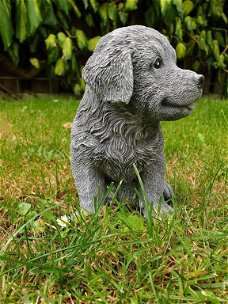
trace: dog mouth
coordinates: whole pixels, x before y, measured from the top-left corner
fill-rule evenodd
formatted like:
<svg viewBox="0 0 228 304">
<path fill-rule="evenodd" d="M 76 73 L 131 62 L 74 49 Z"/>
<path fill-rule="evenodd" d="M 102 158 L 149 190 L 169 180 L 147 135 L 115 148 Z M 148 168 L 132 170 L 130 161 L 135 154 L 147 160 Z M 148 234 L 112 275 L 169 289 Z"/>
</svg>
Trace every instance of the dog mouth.
<svg viewBox="0 0 228 304">
<path fill-rule="evenodd" d="M 193 102 L 188 104 L 178 104 L 170 102 L 167 98 L 164 98 L 161 103 L 162 106 L 175 108 L 184 109 L 188 109 L 190 111 L 194 109 L 195 107 L 194 103 Z"/>
</svg>

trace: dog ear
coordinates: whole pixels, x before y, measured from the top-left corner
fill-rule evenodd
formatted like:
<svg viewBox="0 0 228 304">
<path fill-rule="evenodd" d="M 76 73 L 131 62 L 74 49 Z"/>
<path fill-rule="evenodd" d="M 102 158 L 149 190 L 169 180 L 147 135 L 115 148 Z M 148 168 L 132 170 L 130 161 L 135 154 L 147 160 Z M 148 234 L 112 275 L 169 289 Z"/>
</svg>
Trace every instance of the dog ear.
<svg viewBox="0 0 228 304">
<path fill-rule="evenodd" d="M 123 51 L 112 49 L 105 49 L 104 51 L 94 52 L 92 56 L 88 60 L 83 70 L 82 75 L 83 78 L 90 87 L 104 101 L 116 103 L 121 102 L 128 104 L 132 95 L 133 91 L 133 68 L 132 64 L 131 55 L 129 51 Z"/>
</svg>

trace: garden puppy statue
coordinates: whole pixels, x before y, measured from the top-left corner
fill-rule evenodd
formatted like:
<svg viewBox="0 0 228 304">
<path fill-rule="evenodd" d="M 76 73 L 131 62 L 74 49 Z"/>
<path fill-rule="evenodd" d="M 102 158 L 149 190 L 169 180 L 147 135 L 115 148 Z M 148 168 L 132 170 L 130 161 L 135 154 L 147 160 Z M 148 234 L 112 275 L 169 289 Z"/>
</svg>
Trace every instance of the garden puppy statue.
<svg viewBox="0 0 228 304">
<path fill-rule="evenodd" d="M 188 116 L 192 111 L 194 107 L 193 103 L 201 96 L 204 77 L 192 71 L 178 68 L 176 64 L 176 53 L 167 38 L 154 29 L 139 25 L 117 29 L 104 36 L 97 44 L 96 48 L 83 69 L 82 75 L 86 83 L 86 89 L 72 126 L 71 143 L 71 163 L 80 201 L 80 206 L 92 213 L 95 211 L 94 196 L 101 197 L 107 191 L 107 187 L 112 181 L 116 184 L 122 181 L 119 196 L 120 200 L 127 199 L 131 200 L 135 188 L 139 188 L 133 163 L 137 167 L 143 183 L 148 202 L 152 204 L 155 214 L 159 210 L 163 213 L 173 211 L 166 201 L 173 195 L 170 186 L 164 181 L 165 167 L 164 147 L 160 121 L 172 121 Z M 146 217 L 144 201 L 139 199 L 142 212 Z"/>
</svg>

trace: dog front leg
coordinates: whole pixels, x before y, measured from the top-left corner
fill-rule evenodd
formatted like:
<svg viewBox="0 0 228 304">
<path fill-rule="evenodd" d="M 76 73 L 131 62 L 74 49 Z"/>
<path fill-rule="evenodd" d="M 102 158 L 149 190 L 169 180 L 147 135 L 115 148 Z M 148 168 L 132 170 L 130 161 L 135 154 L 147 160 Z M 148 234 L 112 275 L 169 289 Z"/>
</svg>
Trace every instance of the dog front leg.
<svg viewBox="0 0 228 304">
<path fill-rule="evenodd" d="M 95 200 L 99 205 L 103 195 L 105 194 L 105 183 L 103 175 L 97 170 L 99 169 L 94 168 L 91 166 L 79 164 L 73 164 L 73 173 L 75 180 L 79 197 L 80 203 L 80 207 L 84 209 L 85 209 L 91 213 L 95 213 L 97 206 L 95 206 Z M 95 199 L 96 196 L 96 201 Z"/>
<path fill-rule="evenodd" d="M 152 210 L 152 214 L 154 215 L 158 214 L 158 213 L 160 209 L 161 214 L 164 214 L 168 212 L 173 212 L 173 208 L 171 207 L 165 202 L 164 195 L 163 196 L 166 185 L 164 179 L 165 166 L 159 162 L 160 163 L 155 163 L 147 167 L 143 172 L 141 176 L 144 187 L 144 188 L 146 195 L 147 202 L 153 205 L 150 205 Z M 142 212 L 145 217 L 147 216 L 145 202 L 139 202 L 142 207 Z"/>
</svg>

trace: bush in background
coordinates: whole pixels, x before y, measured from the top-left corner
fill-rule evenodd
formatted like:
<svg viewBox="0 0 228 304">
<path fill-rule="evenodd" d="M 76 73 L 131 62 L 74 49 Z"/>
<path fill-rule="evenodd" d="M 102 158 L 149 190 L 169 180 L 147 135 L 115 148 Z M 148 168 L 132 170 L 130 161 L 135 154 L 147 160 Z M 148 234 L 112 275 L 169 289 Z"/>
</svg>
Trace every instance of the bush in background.
<svg viewBox="0 0 228 304">
<path fill-rule="evenodd" d="M 62 82 L 62 87 L 67 90 L 72 89 L 78 96 L 84 91 L 84 83 L 81 78 L 81 70 L 86 60 L 94 49 L 101 36 L 118 27 L 136 24 L 142 24 L 155 28 L 168 37 L 176 51 L 179 65 L 185 68 L 190 68 L 196 71 L 207 75 L 208 83 L 216 81 L 220 87 L 220 91 L 225 94 L 224 86 L 226 82 L 228 54 L 227 37 L 227 22 L 225 0 L 209 0 L 205 1 L 177 0 L 108 0 L 83 0 L 79 1 L 73 0 L 0 0 L 0 63 L 7 69 L 21 77 L 28 79 L 44 74 L 59 77 Z M 214 90 L 208 85 L 207 91 Z"/>
</svg>

